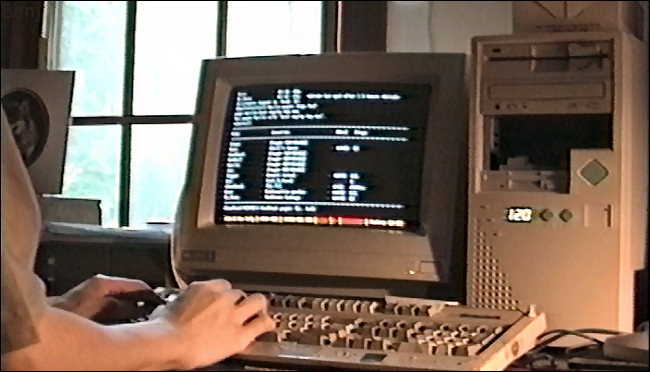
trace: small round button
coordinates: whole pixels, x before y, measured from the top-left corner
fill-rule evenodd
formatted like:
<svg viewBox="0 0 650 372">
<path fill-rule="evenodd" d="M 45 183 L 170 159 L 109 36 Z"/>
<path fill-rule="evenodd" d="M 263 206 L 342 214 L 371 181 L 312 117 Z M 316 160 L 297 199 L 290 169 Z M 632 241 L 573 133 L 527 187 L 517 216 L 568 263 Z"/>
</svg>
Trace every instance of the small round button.
<svg viewBox="0 0 650 372">
<path fill-rule="evenodd" d="M 540 212 L 539 217 L 544 221 L 549 221 L 552 217 L 553 219 L 553 212 L 547 209 L 545 209 Z"/>
</svg>

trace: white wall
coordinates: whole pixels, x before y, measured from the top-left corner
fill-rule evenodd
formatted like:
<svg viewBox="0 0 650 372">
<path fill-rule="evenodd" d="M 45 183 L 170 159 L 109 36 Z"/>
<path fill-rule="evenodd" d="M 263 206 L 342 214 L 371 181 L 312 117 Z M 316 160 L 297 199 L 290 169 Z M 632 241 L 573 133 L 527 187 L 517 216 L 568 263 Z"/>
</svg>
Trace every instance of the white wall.
<svg viewBox="0 0 650 372">
<path fill-rule="evenodd" d="M 509 34 L 512 32 L 512 6 L 511 1 L 389 1 L 387 19 L 387 52 L 459 52 L 470 53 L 470 41 L 473 36 Z"/>
<path fill-rule="evenodd" d="M 484 35 L 499 35 L 512 33 L 512 1 L 388 1 L 387 28 L 387 52 L 459 52 L 470 53 L 471 46 L 470 41 L 473 36 Z M 642 1 L 645 12 L 645 41 L 648 42 L 648 2 Z"/>
<path fill-rule="evenodd" d="M 433 2 L 427 1 L 387 1 L 387 14 L 386 47 L 388 52 L 430 52 L 432 43 L 430 28 L 430 4 Z"/>
</svg>

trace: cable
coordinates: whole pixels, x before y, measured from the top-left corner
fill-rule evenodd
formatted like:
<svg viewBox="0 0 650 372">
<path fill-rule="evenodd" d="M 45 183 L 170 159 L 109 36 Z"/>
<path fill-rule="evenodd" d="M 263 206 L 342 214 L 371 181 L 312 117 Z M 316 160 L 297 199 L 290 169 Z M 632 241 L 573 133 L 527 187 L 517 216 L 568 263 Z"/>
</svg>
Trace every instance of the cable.
<svg viewBox="0 0 650 372">
<path fill-rule="evenodd" d="M 434 51 L 434 43 L 433 38 L 434 40 L 433 29 L 433 13 L 434 15 L 433 2 L 428 0 L 427 5 L 427 21 L 426 23 L 427 27 L 428 41 L 429 50 L 432 54 Z"/>
<path fill-rule="evenodd" d="M 572 356 L 581 352 L 592 350 L 602 350 L 604 342 L 590 335 L 594 334 L 599 335 L 618 335 L 623 333 L 621 332 L 607 329 L 593 328 L 584 328 L 575 330 L 557 329 L 551 330 L 540 334 L 537 338 L 537 344 L 529 351 L 525 355 L 525 360 L 524 365 L 534 370 L 555 370 L 559 369 L 564 370 L 568 369 L 569 360 Z M 573 336 L 582 338 L 590 341 L 590 344 L 564 348 L 563 356 L 559 357 L 545 350 L 554 342 L 566 336 Z"/>
<path fill-rule="evenodd" d="M 603 345 L 603 341 L 587 335 L 590 334 L 619 335 L 621 332 L 613 330 L 594 328 L 587 328 L 583 329 L 571 330 L 559 329 L 553 330 L 542 333 L 538 337 L 538 344 L 532 350 L 540 349 L 565 336 L 571 335 L 583 338 L 593 342 L 599 345 Z M 544 340 L 543 339 L 548 336 L 552 336 Z"/>
</svg>

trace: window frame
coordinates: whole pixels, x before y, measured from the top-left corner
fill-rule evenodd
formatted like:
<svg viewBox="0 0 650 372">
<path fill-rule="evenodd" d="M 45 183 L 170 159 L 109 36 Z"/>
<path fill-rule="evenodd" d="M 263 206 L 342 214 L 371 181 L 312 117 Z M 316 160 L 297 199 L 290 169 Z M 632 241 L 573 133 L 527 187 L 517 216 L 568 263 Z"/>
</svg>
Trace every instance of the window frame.
<svg viewBox="0 0 650 372">
<path fill-rule="evenodd" d="M 152 124 L 192 124 L 193 115 L 133 115 L 136 23 L 137 1 L 126 1 L 126 12 L 125 39 L 123 82 L 122 116 L 89 116 L 71 117 L 70 126 L 97 125 L 121 125 L 121 133 L 119 150 L 117 208 L 117 221 L 118 227 L 130 226 L 131 196 L 132 139 L 133 125 Z M 340 15 L 338 11 L 340 2 L 332 1 L 323 1 L 321 23 L 321 53 L 328 52 L 333 52 L 337 50 L 337 32 L 339 25 L 338 19 Z M 218 1 L 217 26 L 215 31 L 217 34 L 216 57 L 225 56 L 226 46 L 226 36 L 228 13 L 228 1 Z M 44 9 L 44 27 L 49 35 L 57 35 L 61 17 L 60 8 L 56 6 L 56 2 L 48 2 Z M 47 46 L 47 68 L 53 68 L 53 61 L 58 60 L 57 55 L 59 49 L 55 38 L 49 38 Z"/>
</svg>

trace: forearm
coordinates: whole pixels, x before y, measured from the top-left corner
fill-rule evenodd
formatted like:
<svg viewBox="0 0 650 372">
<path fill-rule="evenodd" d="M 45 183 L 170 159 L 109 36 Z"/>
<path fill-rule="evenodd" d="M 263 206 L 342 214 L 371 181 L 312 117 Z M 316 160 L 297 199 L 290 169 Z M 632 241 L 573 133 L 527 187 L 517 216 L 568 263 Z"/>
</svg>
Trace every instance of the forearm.
<svg viewBox="0 0 650 372">
<path fill-rule="evenodd" d="M 52 370 L 160 370 L 181 369 L 185 367 L 181 362 L 182 348 L 180 340 L 174 338 L 175 333 L 171 325 L 161 320 L 150 322 L 109 326 L 100 325 L 84 318 L 49 306 L 38 323 L 38 331 L 40 342 L 22 349 L 2 356 L 3 368 L 17 369 Z"/>
</svg>

